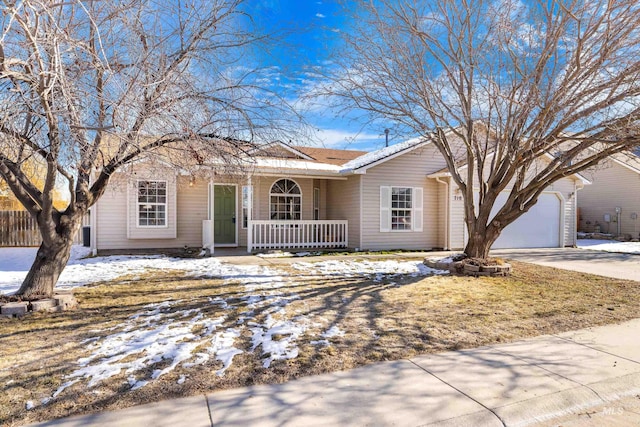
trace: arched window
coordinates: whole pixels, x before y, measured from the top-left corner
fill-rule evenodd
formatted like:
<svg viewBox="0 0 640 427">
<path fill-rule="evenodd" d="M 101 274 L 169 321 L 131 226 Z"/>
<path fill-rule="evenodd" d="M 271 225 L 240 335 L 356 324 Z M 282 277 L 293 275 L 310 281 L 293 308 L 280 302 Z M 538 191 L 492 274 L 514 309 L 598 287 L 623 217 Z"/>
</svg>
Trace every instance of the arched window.
<svg viewBox="0 0 640 427">
<path fill-rule="evenodd" d="M 280 179 L 272 185 L 270 193 L 270 218 L 273 220 L 301 220 L 301 190 L 297 183 L 289 179 Z"/>
</svg>

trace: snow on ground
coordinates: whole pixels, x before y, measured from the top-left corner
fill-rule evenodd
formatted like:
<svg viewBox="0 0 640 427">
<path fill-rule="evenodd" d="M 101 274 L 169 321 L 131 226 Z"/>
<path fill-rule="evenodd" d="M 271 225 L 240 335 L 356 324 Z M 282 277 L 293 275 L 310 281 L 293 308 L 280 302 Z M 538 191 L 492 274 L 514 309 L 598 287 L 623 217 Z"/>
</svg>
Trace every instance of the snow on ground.
<svg viewBox="0 0 640 427">
<path fill-rule="evenodd" d="M 297 257 L 318 256 L 322 254 L 322 252 L 311 252 L 307 251 L 297 252 L 292 253 L 290 252 L 274 251 L 276 252 L 260 253 L 256 254 L 257 257 L 266 258 L 282 258 Z"/>
<path fill-rule="evenodd" d="M 620 253 L 636 254 L 640 254 L 640 242 L 620 242 L 613 240 L 582 239 L 577 239 L 577 246 L 582 249 L 596 250 L 600 251 Z"/>
<path fill-rule="evenodd" d="M 297 344 L 298 339 L 308 329 L 308 323 L 305 318 L 299 317 L 290 321 L 276 320 L 269 314 L 266 320 L 263 324 L 258 324 L 254 322 L 249 323 L 252 334 L 252 351 L 260 346 L 262 350 L 264 368 L 269 368 L 271 363 L 276 360 L 297 358 L 299 350 Z"/>
<path fill-rule="evenodd" d="M 412 277 L 445 274 L 449 274 L 449 271 L 432 269 L 426 266 L 422 262 L 416 261 L 406 261 L 388 260 L 380 261 L 358 260 L 329 260 L 316 263 L 299 262 L 292 264 L 292 267 L 301 271 L 331 276 L 358 277 L 362 276 L 367 277 L 373 276 L 374 282 L 380 282 L 386 275 L 391 277 L 403 274 Z"/>
<path fill-rule="evenodd" d="M 83 379 L 88 380 L 87 387 L 94 387 L 104 380 L 112 377 L 123 371 L 128 375 L 128 381 L 132 390 L 142 387 L 148 383 L 149 379 L 139 378 L 136 374 L 153 364 L 162 361 L 171 361 L 165 368 L 153 370 L 150 379 L 156 379 L 170 372 L 182 363 L 195 358 L 189 365 L 202 364 L 209 360 L 210 354 L 226 360 L 230 349 L 217 345 L 221 333 L 214 335 L 215 330 L 226 320 L 226 316 L 210 319 L 205 317 L 199 309 L 183 310 L 171 310 L 179 301 L 167 301 L 162 303 L 146 305 L 146 310 L 131 316 L 124 323 L 113 328 L 118 331 L 107 335 L 102 335 L 104 331 L 96 331 L 99 335 L 87 345 L 86 349 L 92 352 L 90 356 L 82 358 L 77 361 L 79 368 L 66 377 L 67 381 L 53 394 L 54 398 L 66 388 Z M 211 342 L 211 346 L 207 348 L 207 353 L 195 353 L 196 349 L 204 344 L 208 338 Z M 201 330 L 201 334 L 195 334 L 193 330 Z"/>
<path fill-rule="evenodd" d="M 289 290 L 296 277 L 283 277 L 279 271 L 256 265 L 235 265 L 223 263 L 215 258 L 174 258 L 163 256 L 115 256 L 86 258 L 89 249 L 74 245 L 70 261 L 61 276 L 58 286 L 73 287 L 101 281 L 113 280 L 124 275 L 135 275 L 154 269 L 182 271 L 186 275 L 198 277 L 221 277 L 229 284 L 237 283 L 244 287 L 242 297 L 231 302 L 219 297 L 208 299 L 208 303 L 219 308 L 222 315 L 210 319 L 199 309 L 180 310 L 180 301 L 168 301 L 148 305 L 118 326 L 94 331 L 95 335 L 83 341 L 88 355 L 76 361 L 75 370 L 65 377 L 65 382 L 49 397 L 42 400 L 41 405 L 54 399 L 67 388 L 81 381 L 89 388 L 123 372 L 132 390 L 142 387 L 181 366 L 186 369 L 215 359 L 223 365 L 215 372 L 221 376 L 232 365 L 234 357 L 244 351 L 235 346 L 244 332 L 252 337 L 249 352 L 259 352 L 264 367 L 269 368 L 273 361 L 298 357 L 298 342 L 311 328 L 321 329 L 328 319 L 319 318 L 317 323 L 307 316 L 287 316 L 287 305 L 300 297 Z M 406 274 L 414 277 L 445 273 L 431 269 L 418 262 L 382 261 L 329 260 L 318 263 L 296 263 L 292 266 L 301 271 L 331 276 L 365 276 L 379 282 L 386 276 Z M 36 253 L 37 248 L 0 248 L 0 292 L 12 292 L 17 289 L 27 272 Z M 336 325 L 316 336 L 321 340 L 310 340 L 311 344 L 329 345 L 329 339 L 345 335 Z M 225 326 L 230 312 L 240 312 L 234 327 Z M 150 367 L 162 361 L 163 368 L 149 371 Z M 189 376 L 181 375 L 178 382 L 184 383 Z"/>
<path fill-rule="evenodd" d="M 278 258 L 293 257 L 294 255 L 293 253 L 289 252 L 274 252 L 270 253 L 260 253 L 255 256 L 257 256 L 263 258 Z"/>
<path fill-rule="evenodd" d="M 195 276 L 222 277 L 238 279 L 251 278 L 258 281 L 271 281 L 271 273 L 260 279 L 260 266 L 246 266 L 246 268 L 233 268 L 229 265 L 220 263 L 216 258 L 175 258 L 158 255 L 154 256 L 114 256 L 87 258 L 82 258 L 89 255 L 89 249 L 75 244 L 72 249 L 72 255 L 68 264 L 61 275 L 57 285 L 58 288 L 71 288 L 101 281 L 113 280 L 125 275 L 134 275 L 143 273 L 150 270 L 181 270 L 187 274 Z M 37 248 L 0 248 L 0 294 L 8 294 L 16 291 L 27 273 L 37 252 Z"/>
<path fill-rule="evenodd" d="M 38 249 L 37 247 L 15 248 L 4 247 L 6 248 L 0 248 L 0 294 L 7 294 L 16 291 L 19 287 L 31 266 L 35 258 Z M 89 256 L 90 252 L 89 248 L 79 245 L 74 245 L 72 248 L 69 261 L 65 273 L 64 282 L 60 282 L 62 287 L 69 286 L 68 282 L 73 282 L 75 277 L 74 270 L 78 269 L 72 266 L 83 263 L 82 258 Z"/>
<path fill-rule="evenodd" d="M 242 311 L 236 328 L 222 328 L 226 320 L 226 315 L 210 320 L 198 309 L 183 310 L 175 309 L 181 301 L 170 301 L 146 306 L 144 310 L 131 316 L 123 323 L 107 330 L 95 330 L 96 336 L 83 341 L 90 355 L 77 360 L 75 370 L 65 378 L 66 382 L 48 398 L 43 399 L 41 403 L 45 404 L 79 381 L 86 381 L 89 388 L 97 385 L 102 381 L 124 372 L 132 391 L 142 387 L 181 366 L 185 368 L 201 365 L 214 358 L 222 363 L 222 367 L 215 372 L 221 376 L 232 364 L 234 356 L 244 352 L 234 346 L 245 328 L 252 334 L 251 352 L 259 351 L 265 368 L 269 367 L 274 360 L 295 358 L 298 354 L 298 341 L 311 325 L 318 326 L 301 316 L 289 320 L 286 315 L 286 306 L 300 296 L 282 293 L 280 288 L 288 283 L 278 272 L 261 266 L 225 264 L 214 258 L 198 259 L 179 259 L 163 257 L 102 257 L 84 261 L 94 261 L 84 265 L 100 266 L 115 263 L 130 264 L 133 271 L 163 267 L 182 271 L 187 275 L 221 277 L 228 283 L 240 283 L 244 288 L 244 295 L 236 306 L 219 297 L 209 299 L 209 303 L 229 313 L 239 307 Z M 162 360 L 165 368 L 153 370 L 150 377 L 142 377 L 140 373 Z M 261 322 L 256 320 L 258 314 L 264 315 L 265 320 Z M 187 379 L 182 377 L 178 380 L 183 382 Z"/>
<path fill-rule="evenodd" d="M 320 335 L 325 338 L 330 338 L 338 336 L 341 337 L 345 335 L 345 332 L 341 330 L 338 326 L 334 325 L 329 329 L 322 334 Z"/>
</svg>

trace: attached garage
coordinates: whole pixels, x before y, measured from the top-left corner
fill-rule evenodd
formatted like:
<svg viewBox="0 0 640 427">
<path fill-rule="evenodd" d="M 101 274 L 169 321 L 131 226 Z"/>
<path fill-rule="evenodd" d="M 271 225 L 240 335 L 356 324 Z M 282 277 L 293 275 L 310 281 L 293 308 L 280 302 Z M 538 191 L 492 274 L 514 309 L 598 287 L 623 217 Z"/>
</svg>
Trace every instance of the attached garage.
<svg viewBox="0 0 640 427">
<path fill-rule="evenodd" d="M 564 203 L 561 195 L 556 192 L 544 192 L 539 198 L 537 203 L 531 209 L 505 228 L 491 249 L 532 248 L 546 248 L 563 246 L 562 236 L 564 228 Z M 504 204 L 508 197 L 508 192 L 504 192 L 498 197 L 491 214 L 492 218 Z M 464 242 L 468 241 L 465 227 L 464 232 Z"/>
<path fill-rule="evenodd" d="M 578 220 L 576 207 L 580 189 L 591 183 L 579 174 L 573 174 L 564 177 L 547 186 L 538 199 L 537 203 L 515 221 L 507 226 L 491 248 L 536 248 L 572 246 L 576 244 L 576 232 Z M 425 227 L 432 224 L 442 230 L 442 248 L 456 251 L 464 249 L 468 240 L 465 213 L 464 195 L 446 168 L 427 175 L 427 179 L 432 179 L 439 184 L 438 197 L 434 200 L 425 193 L 425 200 L 433 200 L 442 214 L 439 220 L 425 219 Z M 494 208 L 493 215 L 504 205 L 511 189 L 507 187 L 497 199 Z M 543 157 L 540 167 L 544 167 L 546 163 Z M 539 169 L 536 163 L 536 168 L 532 168 L 532 173 Z M 473 186 L 478 191 L 480 183 Z M 465 169 L 467 165 L 461 165 L 459 169 Z"/>
<path fill-rule="evenodd" d="M 556 247 L 562 246 L 562 235 L 564 227 L 563 220 L 563 202 L 559 193 L 551 192 L 542 194 L 535 205 L 526 213 L 505 228 L 492 247 L 493 249 L 506 248 L 533 248 Z M 494 215 L 507 199 L 509 193 L 502 193 L 497 200 Z"/>
</svg>

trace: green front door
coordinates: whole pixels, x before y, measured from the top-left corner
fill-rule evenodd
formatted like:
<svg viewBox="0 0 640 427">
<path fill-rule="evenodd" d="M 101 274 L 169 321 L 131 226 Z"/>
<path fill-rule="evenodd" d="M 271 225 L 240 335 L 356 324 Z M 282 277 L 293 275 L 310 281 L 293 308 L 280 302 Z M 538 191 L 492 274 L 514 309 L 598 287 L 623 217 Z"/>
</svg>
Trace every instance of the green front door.
<svg viewBox="0 0 640 427">
<path fill-rule="evenodd" d="M 214 185 L 214 245 L 222 244 L 231 245 L 236 244 L 236 219 L 235 215 L 236 209 L 236 186 Z"/>
</svg>

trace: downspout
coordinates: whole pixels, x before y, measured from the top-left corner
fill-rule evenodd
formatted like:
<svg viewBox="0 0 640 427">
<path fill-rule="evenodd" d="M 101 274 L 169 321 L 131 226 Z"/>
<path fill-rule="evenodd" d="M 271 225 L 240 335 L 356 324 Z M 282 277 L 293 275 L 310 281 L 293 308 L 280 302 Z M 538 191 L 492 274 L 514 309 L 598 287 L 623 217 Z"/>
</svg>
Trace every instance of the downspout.
<svg viewBox="0 0 640 427">
<path fill-rule="evenodd" d="M 213 256 L 215 251 L 214 246 L 215 245 L 214 238 L 214 199 L 213 201 L 215 189 L 213 180 L 211 177 L 208 184 L 207 193 L 208 218 L 207 222 L 203 224 L 203 237 L 205 233 L 209 234 L 208 248 L 204 248 L 209 250 L 209 255 Z"/>
<path fill-rule="evenodd" d="M 97 256 L 98 235 L 97 224 L 97 219 L 98 211 L 97 207 L 98 205 L 98 201 L 89 209 L 90 221 L 90 247 L 92 256 Z"/>
<path fill-rule="evenodd" d="M 249 174 L 247 181 L 247 185 L 249 194 L 247 196 L 247 252 L 252 254 L 253 248 L 253 218 L 252 214 L 253 208 L 253 191 L 252 178 Z"/>
<path fill-rule="evenodd" d="M 363 176 L 359 174 L 358 178 L 359 182 L 358 186 L 359 196 L 358 212 L 359 218 L 359 235 L 358 246 L 359 250 L 364 250 L 363 239 L 364 239 L 363 230 L 363 209 L 364 203 L 363 190 L 364 186 L 363 181 Z"/>
<path fill-rule="evenodd" d="M 450 217 L 449 208 L 449 182 L 441 180 L 439 176 L 435 178 L 438 183 L 445 185 L 446 194 L 445 203 L 445 220 L 444 229 L 445 233 L 444 234 L 444 250 L 449 250 L 449 215 Z"/>
<path fill-rule="evenodd" d="M 584 188 L 584 183 L 580 181 L 576 181 L 574 185 L 574 192 L 573 196 L 574 208 L 575 213 L 574 218 L 575 223 L 574 226 L 574 239 L 573 246 L 577 248 L 577 231 L 579 226 L 578 207 L 578 191 Z"/>
<path fill-rule="evenodd" d="M 90 237 L 90 248 L 92 256 L 97 256 L 98 236 L 97 224 L 98 208 L 99 198 L 89 209 L 89 215 Z M 127 222 L 129 219 L 128 214 L 127 216 Z M 95 175 L 95 169 L 92 174 Z M 127 199 L 127 205 L 128 203 L 128 197 Z"/>
</svg>

